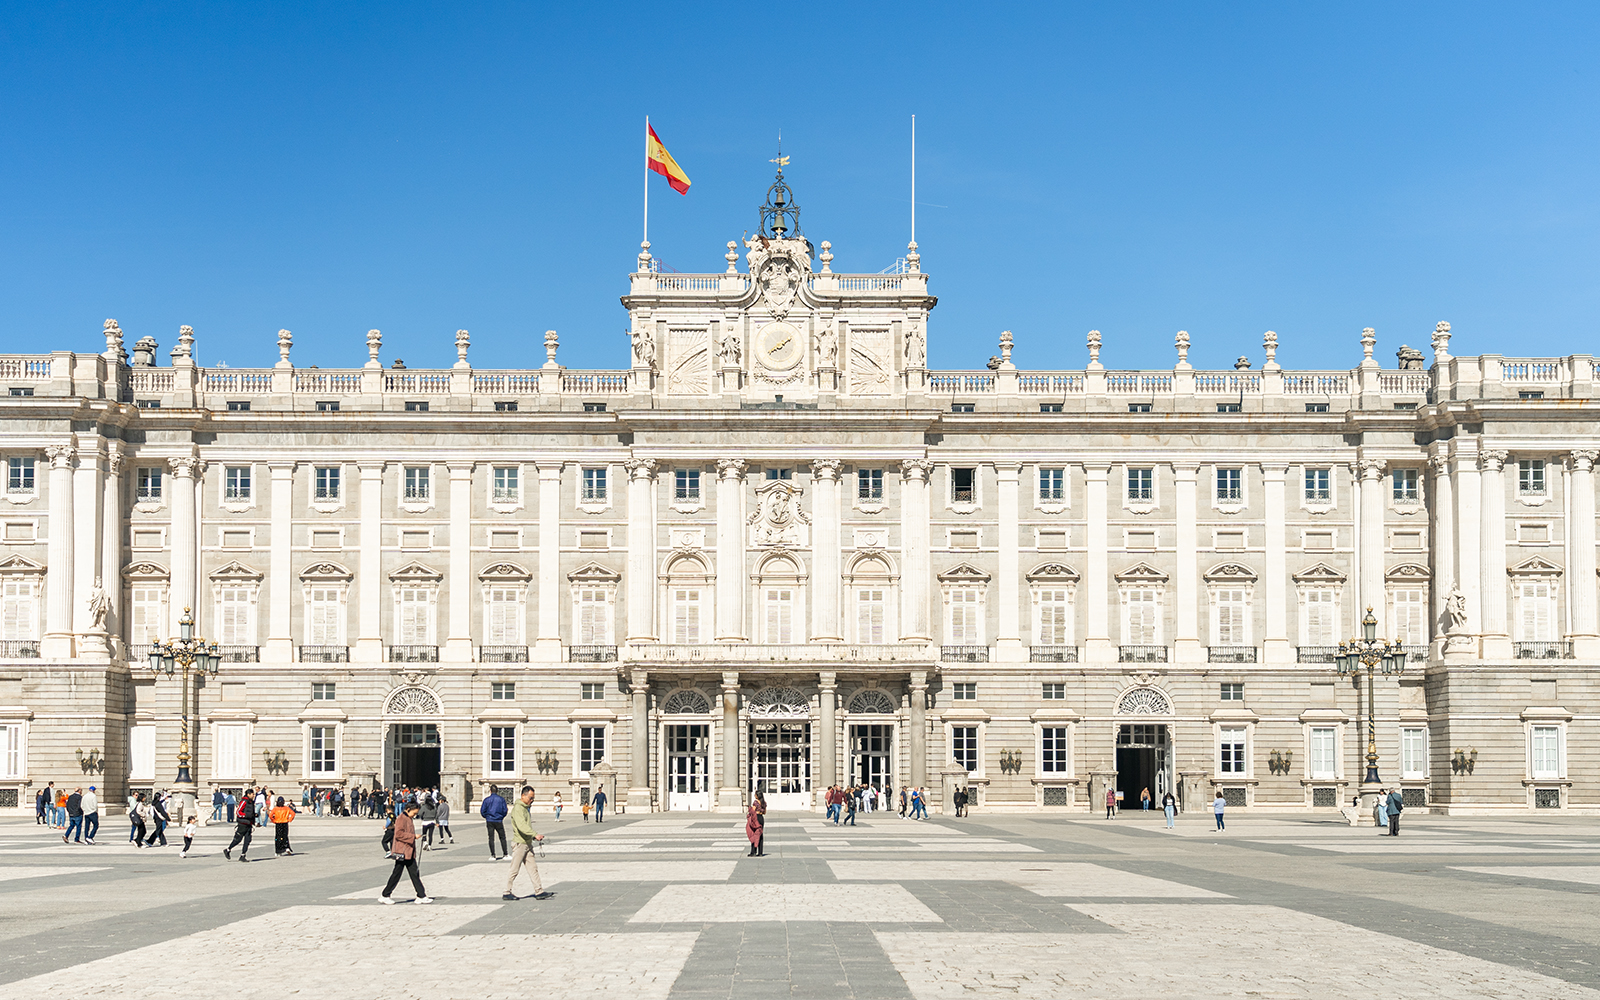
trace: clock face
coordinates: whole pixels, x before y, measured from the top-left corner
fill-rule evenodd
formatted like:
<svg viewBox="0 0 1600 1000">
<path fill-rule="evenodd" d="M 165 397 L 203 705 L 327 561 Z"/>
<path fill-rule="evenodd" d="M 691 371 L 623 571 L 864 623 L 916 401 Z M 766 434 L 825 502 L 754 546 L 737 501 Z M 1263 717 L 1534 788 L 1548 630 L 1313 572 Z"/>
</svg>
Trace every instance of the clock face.
<svg viewBox="0 0 1600 1000">
<path fill-rule="evenodd" d="M 757 347 L 761 363 L 770 370 L 785 370 L 791 368 L 799 362 L 802 352 L 801 331 L 788 323 L 778 322 L 765 326 L 759 335 Z"/>
</svg>

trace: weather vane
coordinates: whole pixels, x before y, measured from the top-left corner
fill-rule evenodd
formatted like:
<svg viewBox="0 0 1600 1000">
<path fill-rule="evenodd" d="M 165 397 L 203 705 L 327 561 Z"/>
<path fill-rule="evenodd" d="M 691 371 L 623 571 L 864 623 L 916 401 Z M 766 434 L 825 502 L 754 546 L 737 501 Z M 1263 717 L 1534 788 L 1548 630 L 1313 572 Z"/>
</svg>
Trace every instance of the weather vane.
<svg viewBox="0 0 1600 1000">
<path fill-rule="evenodd" d="M 778 138 L 778 156 L 767 161 L 777 165 L 780 175 L 783 167 L 788 165 L 789 161 L 789 157 L 785 156 L 781 153 L 781 129 Z"/>
</svg>

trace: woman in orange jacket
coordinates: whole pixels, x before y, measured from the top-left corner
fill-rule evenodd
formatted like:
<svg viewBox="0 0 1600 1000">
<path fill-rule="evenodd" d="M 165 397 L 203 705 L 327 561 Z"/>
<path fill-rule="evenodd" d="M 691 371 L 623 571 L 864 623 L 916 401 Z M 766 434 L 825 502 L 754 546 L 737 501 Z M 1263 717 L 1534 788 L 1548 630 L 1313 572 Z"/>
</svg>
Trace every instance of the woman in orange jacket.
<svg viewBox="0 0 1600 1000">
<path fill-rule="evenodd" d="M 270 820 L 275 826 L 275 852 L 276 856 L 293 855 L 289 839 L 289 824 L 295 819 L 296 811 L 292 806 L 288 805 L 283 797 L 279 795 L 269 813 Z"/>
</svg>

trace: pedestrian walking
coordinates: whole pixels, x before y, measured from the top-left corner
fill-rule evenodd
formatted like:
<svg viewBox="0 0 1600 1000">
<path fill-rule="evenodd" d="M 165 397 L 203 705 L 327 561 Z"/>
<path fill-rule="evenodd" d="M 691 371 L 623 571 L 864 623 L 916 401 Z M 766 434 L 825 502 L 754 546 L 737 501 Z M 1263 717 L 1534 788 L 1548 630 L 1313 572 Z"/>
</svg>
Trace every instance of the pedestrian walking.
<svg viewBox="0 0 1600 1000">
<path fill-rule="evenodd" d="M 953 803 L 955 807 L 955 815 L 959 817 L 967 816 L 966 809 L 968 802 L 968 792 L 966 788 L 962 787 L 958 787 L 953 794 Z"/>
<path fill-rule="evenodd" d="M 100 824 L 99 820 L 98 799 L 96 793 L 96 786 L 89 786 L 88 791 L 82 796 L 81 803 L 83 818 L 83 838 L 85 843 L 92 845 Z"/>
<path fill-rule="evenodd" d="M 230 791 L 225 794 L 224 799 L 226 822 L 235 822 L 235 814 L 237 810 L 238 798 Z"/>
<path fill-rule="evenodd" d="M 1149 810 L 1152 805 L 1152 796 L 1149 787 L 1144 787 L 1141 792 L 1141 810 Z"/>
<path fill-rule="evenodd" d="M 438 808 L 432 794 L 423 796 L 419 812 L 421 828 L 420 839 L 423 844 L 423 850 L 431 850 L 434 834 L 434 829 L 437 822 Z"/>
<path fill-rule="evenodd" d="M 906 789 L 903 786 L 900 791 L 899 804 L 899 814 L 902 819 L 906 819 L 908 803 L 908 797 Z"/>
<path fill-rule="evenodd" d="M 1116 802 L 1115 790 L 1108 788 L 1105 796 L 1106 818 L 1109 819 L 1114 817 Z"/>
<path fill-rule="evenodd" d="M 852 789 L 846 792 L 844 796 L 844 806 L 846 813 L 846 817 L 844 821 L 844 825 L 848 825 L 855 826 L 858 810 L 858 801 Z"/>
<path fill-rule="evenodd" d="M 223 852 L 225 859 L 231 860 L 231 852 L 235 846 L 240 847 L 240 862 L 248 862 L 247 854 L 252 839 L 255 822 L 255 797 L 252 789 L 247 789 L 240 795 L 236 807 L 232 810 L 236 828 L 234 836 L 228 847 Z"/>
<path fill-rule="evenodd" d="M 285 802 L 284 797 L 278 796 L 270 814 L 270 819 L 275 829 L 274 848 L 276 856 L 292 856 L 294 853 L 290 845 L 289 832 L 290 823 L 296 818 L 296 810 Z"/>
<path fill-rule="evenodd" d="M 510 809 L 513 844 L 509 872 L 502 898 L 507 901 L 515 901 L 519 898 L 513 892 L 518 873 L 526 869 L 533 884 L 534 891 L 530 897 L 539 900 L 547 899 L 554 895 L 543 888 L 536 860 L 533 852 L 535 843 L 543 842 L 543 836 L 537 833 L 532 824 L 531 807 L 535 794 L 533 786 L 523 785 L 518 800 Z"/>
<path fill-rule="evenodd" d="M 1222 790 L 1218 788 L 1215 794 L 1213 805 L 1216 826 L 1216 830 L 1221 831 L 1225 829 L 1224 814 L 1226 803 Z"/>
<path fill-rule="evenodd" d="M 441 845 L 447 837 L 449 842 L 453 844 L 453 835 L 449 829 L 450 807 L 446 796 L 441 792 L 438 796 L 436 824 L 438 828 Z"/>
<path fill-rule="evenodd" d="M 596 790 L 592 800 L 594 807 L 596 824 L 603 823 L 603 813 L 608 799 L 603 787 Z"/>
<path fill-rule="evenodd" d="M 1388 831 L 1388 823 L 1386 803 L 1386 789 L 1379 789 L 1372 809 L 1374 823 L 1378 830 L 1378 835 L 1386 835 Z"/>
<path fill-rule="evenodd" d="M 480 814 L 486 822 L 489 849 L 492 861 L 509 855 L 507 840 L 503 823 L 508 813 L 507 803 L 495 786 L 491 786 L 489 795 L 485 797 L 480 806 Z M 500 842 L 500 855 L 495 854 L 495 841 L 497 834 Z"/>
<path fill-rule="evenodd" d="M 553 808 L 555 820 L 559 822 L 561 818 L 561 814 L 563 807 L 563 800 L 558 790 L 553 797 Z"/>
<path fill-rule="evenodd" d="M 192 813 L 186 817 L 183 829 L 183 837 L 184 841 L 183 848 L 180 854 L 180 858 L 186 858 L 191 848 L 198 829 L 197 817 Z"/>
<path fill-rule="evenodd" d="M 1399 836 L 1399 831 L 1401 814 L 1404 809 L 1402 792 L 1397 788 L 1391 788 L 1387 797 L 1386 807 L 1388 831 L 1390 836 Z"/>
<path fill-rule="evenodd" d="M 749 857 L 758 857 L 765 856 L 764 845 L 764 818 L 767 806 L 762 791 L 757 791 L 747 812 L 746 833 L 751 845 Z M 855 812 L 855 803 L 852 796 L 849 807 L 850 821 L 853 826 Z"/>
<path fill-rule="evenodd" d="M 68 824 L 62 839 L 64 843 L 69 841 L 81 844 L 82 840 L 83 815 L 82 806 L 82 788 L 77 788 L 65 798 L 64 808 L 68 819 Z"/>
<path fill-rule="evenodd" d="M 268 790 L 263 788 L 257 792 L 254 803 L 258 825 L 264 829 L 268 823 L 272 799 Z"/>
<path fill-rule="evenodd" d="M 403 872 L 408 874 L 415 892 L 415 903 L 428 904 L 434 902 L 425 892 L 416 860 L 416 832 L 414 822 L 421 808 L 415 803 L 407 803 L 405 807 L 395 818 L 393 829 L 393 837 L 388 856 L 393 859 L 394 867 L 380 898 L 380 902 L 391 905 L 395 903 L 392 894 Z"/>
<path fill-rule="evenodd" d="M 161 847 L 169 846 L 164 832 L 171 820 L 170 814 L 167 807 L 168 798 L 165 794 L 157 793 L 149 804 L 150 813 L 146 820 L 152 827 L 144 846 L 153 847 L 159 839 Z"/>
<path fill-rule="evenodd" d="M 47 787 L 38 792 L 35 799 L 36 825 L 46 825 L 46 800 L 50 789 Z"/>
<path fill-rule="evenodd" d="M 152 815 L 151 805 L 145 799 L 143 792 L 135 794 L 129 813 L 132 830 L 129 838 L 136 848 L 142 848 L 146 846 L 144 842 L 148 829 L 148 823 Z"/>
<path fill-rule="evenodd" d="M 225 817 L 225 812 L 227 808 L 227 797 L 220 787 L 215 787 L 212 798 L 212 805 L 213 809 L 211 818 L 213 822 L 222 822 Z"/>
<path fill-rule="evenodd" d="M 1163 796 L 1162 803 L 1166 821 L 1166 827 L 1173 830 L 1176 811 L 1176 799 L 1170 791 Z"/>
</svg>

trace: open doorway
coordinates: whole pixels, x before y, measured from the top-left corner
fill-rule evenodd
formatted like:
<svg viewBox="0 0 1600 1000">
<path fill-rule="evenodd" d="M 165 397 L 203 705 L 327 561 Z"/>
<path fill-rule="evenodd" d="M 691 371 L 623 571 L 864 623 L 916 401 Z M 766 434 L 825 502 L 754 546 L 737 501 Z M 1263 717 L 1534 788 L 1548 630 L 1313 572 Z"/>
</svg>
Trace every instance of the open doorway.
<svg viewBox="0 0 1600 1000">
<path fill-rule="evenodd" d="M 390 787 L 429 788 L 439 785 L 442 749 L 437 725 L 430 723 L 393 724 L 390 734 Z"/>
<path fill-rule="evenodd" d="M 1122 793 L 1122 809 L 1141 809 L 1141 792 L 1148 788 L 1152 798 L 1152 809 L 1159 808 L 1163 795 L 1172 787 L 1171 775 L 1172 757 L 1169 742 L 1169 726 L 1162 724 L 1124 724 L 1119 727 L 1116 750 L 1117 790 Z"/>
</svg>

